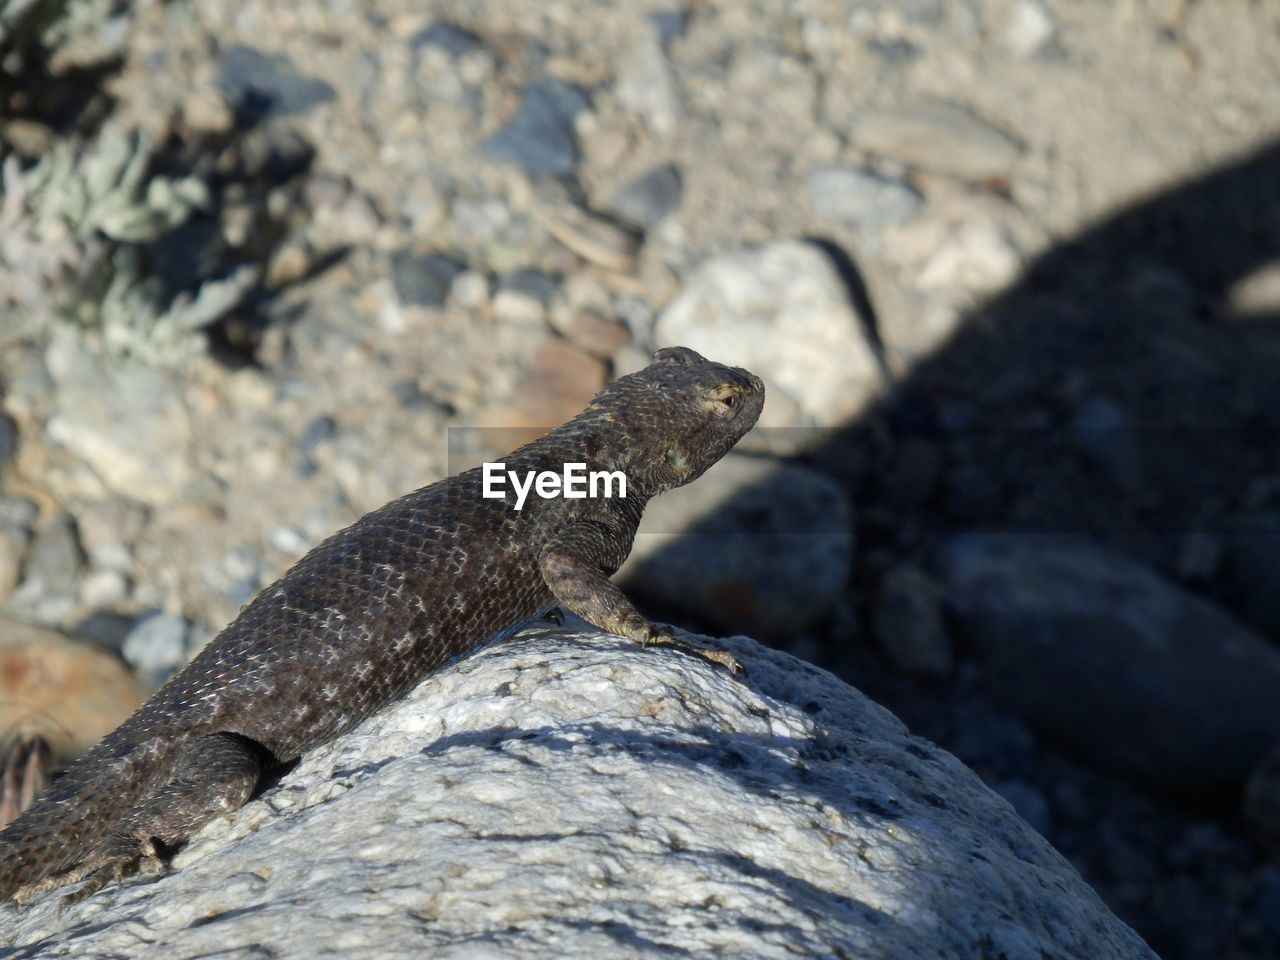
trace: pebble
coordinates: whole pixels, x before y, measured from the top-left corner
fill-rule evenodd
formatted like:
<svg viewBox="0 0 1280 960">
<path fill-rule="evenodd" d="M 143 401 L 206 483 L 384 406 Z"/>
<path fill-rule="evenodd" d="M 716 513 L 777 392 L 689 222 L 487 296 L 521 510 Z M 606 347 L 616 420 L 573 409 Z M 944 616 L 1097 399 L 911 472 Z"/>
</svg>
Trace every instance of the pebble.
<svg viewBox="0 0 1280 960">
<path fill-rule="evenodd" d="M 49 743 L 59 764 L 69 763 L 125 720 L 142 702 L 142 692 L 117 656 L 67 639 L 62 634 L 13 621 L 0 621 L 0 730 L 42 735 Z"/>
<path fill-rule="evenodd" d="M 637 177 L 618 188 L 610 197 L 607 205 L 609 210 L 620 218 L 642 229 L 651 230 L 679 207 L 683 197 L 683 180 L 679 168 L 673 164 L 663 164 Z"/>
<path fill-rule="evenodd" d="M 560 277 L 540 271 L 525 268 L 509 273 L 501 278 L 497 292 L 493 299 L 493 315 L 502 322 L 532 327 L 540 326 L 545 320 L 548 305 L 560 282 Z"/>
<path fill-rule="evenodd" d="M 875 603 L 875 637 L 879 646 L 895 667 L 907 674 L 933 679 L 943 679 L 951 673 L 953 662 L 952 642 L 943 619 L 940 586 L 919 568 L 908 565 L 901 565 L 889 570 L 880 584 Z"/>
<path fill-rule="evenodd" d="M 451 58 L 458 58 L 481 48 L 483 44 L 480 38 L 474 33 L 456 25 L 443 21 L 437 21 L 412 36 L 409 42 L 411 49 L 415 51 L 428 47 L 438 49 Z"/>
<path fill-rule="evenodd" d="M 575 345 L 590 355 L 604 359 L 612 358 L 621 350 L 632 342 L 631 333 L 625 324 L 588 308 L 553 311 L 551 318 L 553 327 Z"/>
<path fill-rule="evenodd" d="M 74 611 L 84 559 L 78 539 L 74 521 L 69 514 L 61 513 L 35 529 L 26 552 L 22 570 L 23 578 L 11 598 L 11 604 L 40 623 L 57 623 L 63 621 Z"/>
<path fill-rule="evenodd" d="M 1015 55 L 1026 58 L 1033 57 L 1048 47 L 1055 38 L 1055 24 L 1050 14 L 1039 0 L 1018 0 L 1007 19 L 1003 36 L 1003 41 L 1006 48 Z"/>
<path fill-rule="evenodd" d="M 450 286 L 449 299 L 457 306 L 466 310 L 478 310 L 488 304 L 490 297 L 490 286 L 489 279 L 483 272 L 469 269 L 460 273 L 455 277 Z"/>
<path fill-rule="evenodd" d="M 1021 267 L 1021 255 L 1007 234 L 997 225 L 987 221 L 970 220 L 947 232 L 942 242 L 919 271 L 917 282 L 921 290 L 936 290 L 983 294 L 1003 288 L 1013 282 Z"/>
<path fill-rule="evenodd" d="M 115 607 L 127 599 L 129 587 L 127 579 L 119 570 L 111 569 L 94 570 L 86 575 L 80 586 L 79 600 L 82 606 L 91 610 Z"/>
<path fill-rule="evenodd" d="M 391 278 L 398 299 L 402 306 L 437 307 L 443 306 L 454 279 L 466 270 L 466 264 L 457 258 L 441 253 L 435 253 L 419 256 L 407 251 L 399 251 L 391 255 Z"/>
<path fill-rule="evenodd" d="M 134 670 L 149 690 L 157 689 L 171 676 L 187 662 L 190 625 L 187 620 L 175 613 L 155 612 L 139 618 L 125 638 L 121 652 L 124 659 Z"/>
<path fill-rule="evenodd" d="M 531 176 L 558 176 L 571 174 L 576 170 L 580 156 L 575 124 L 578 114 L 590 108 L 589 96 L 580 88 L 557 79 L 544 77 L 533 81 L 523 91 L 521 102 L 515 114 L 502 129 L 481 144 L 482 151 L 499 161 L 515 165 Z"/>
<path fill-rule="evenodd" d="M 939 568 L 949 617 L 979 666 L 989 694 L 1041 731 L 1098 764 L 1188 799 L 1236 790 L 1267 749 L 1280 740 L 1280 651 L 1205 600 L 1183 591 L 1132 559 L 1078 539 L 1048 534 L 994 533 L 953 536 L 939 551 Z"/>
<path fill-rule="evenodd" d="M 6 414 L 0 412 L 0 470 L 12 462 L 17 452 L 19 433 L 16 421 Z"/>
<path fill-rule="evenodd" d="M 223 55 L 221 69 L 217 84 L 237 113 L 250 117 L 261 116 L 281 117 L 301 113 L 336 98 L 336 90 L 325 81 L 299 75 L 293 63 L 285 55 L 264 53 L 249 46 L 234 43 Z"/>
<path fill-rule="evenodd" d="M 879 392 L 883 383 L 880 367 L 844 285 L 831 260 L 817 245 L 786 239 L 766 246 L 736 250 L 708 260 L 691 275 L 673 302 L 661 313 L 655 328 L 655 346 L 682 344 L 718 361 L 750 369 L 765 380 L 769 396 L 757 430 L 784 427 L 836 426 L 853 420 Z"/>
<path fill-rule="evenodd" d="M 916 102 L 904 104 L 893 110 L 873 110 L 862 115 L 853 128 L 853 143 L 860 149 L 930 171 L 974 181 L 1008 177 L 1023 151 L 1022 145 L 1014 136 L 966 110 L 944 102 Z"/>
<path fill-rule="evenodd" d="M 492 452 L 502 454 L 523 443 L 528 442 L 579 413 L 604 385 L 606 370 L 604 363 L 558 337 L 548 337 L 535 351 L 513 391 L 511 401 L 498 404 L 483 412 L 477 422 L 489 428 L 481 438 L 481 443 Z"/>
<path fill-rule="evenodd" d="M 235 115 L 227 99 L 218 89 L 206 87 L 194 90 L 185 97 L 182 104 L 182 115 L 184 123 L 193 131 L 203 134 L 216 135 L 229 133 L 235 127 Z"/>
<path fill-rule="evenodd" d="M 623 108 L 639 116 L 650 133 L 659 138 L 668 136 L 674 132 L 683 113 L 683 107 L 674 75 L 663 45 L 657 36 L 649 34 L 630 45 L 618 64 L 614 86 L 614 93 Z"/>
<path fill-rule="evenodd" d="M 772 639 L 790 637 L 828 612 L 841 596 L 850 575 L 853 552 L 852 508 L 841 487 L 825 475 L 795 464 L 732 453 L 709 470 L 701 482 L 670 491 L 648 505 L 631 555 L 619 573 L 620 581 L 638 593 L 710 624 L 716 629 Z"/>
<path fill-rule="evenodd" d="M 905 181 L 863 168 L 844 166 L 821 166 L 812 171 L 807 179 L 810 201 L 816 213 L 860 228 L 875 230 L 907 221 L 917 213 L 923 202 L 921 196 Z"/>
</svg>

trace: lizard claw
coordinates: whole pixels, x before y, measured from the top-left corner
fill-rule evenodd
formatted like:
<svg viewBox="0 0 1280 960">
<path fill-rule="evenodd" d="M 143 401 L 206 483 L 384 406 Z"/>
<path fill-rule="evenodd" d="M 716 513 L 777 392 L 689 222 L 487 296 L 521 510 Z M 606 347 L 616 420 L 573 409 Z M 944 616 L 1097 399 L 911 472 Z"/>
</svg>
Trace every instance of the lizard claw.
<svg viewBox="0 0 1280 960">
<path fill-rule="evenodd" d="M 740 679 L 745 679 L 748 675 L 745 667 L 734 657 L 726 651 L 705 648 L 691 644 L 675 637 L 673 628 L 666 624 L 649 622 L 646 626 L 639 641 L 643 647 L 669 647 L 710 662 L 724 668 L 732 675 Z"/>
</svg>

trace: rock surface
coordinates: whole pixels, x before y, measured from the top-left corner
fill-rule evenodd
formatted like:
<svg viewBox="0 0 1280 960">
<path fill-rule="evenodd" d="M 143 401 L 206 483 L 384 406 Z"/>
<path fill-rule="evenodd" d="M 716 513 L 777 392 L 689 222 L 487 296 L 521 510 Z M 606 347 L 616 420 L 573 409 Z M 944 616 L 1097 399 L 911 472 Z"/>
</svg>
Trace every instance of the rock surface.
<svg viewBox="0 0 1280 960">
<path fill-rule="evenodd" d="M 203 830 L 167 878 L 110 889 L 59 914 L 54 895 L 2 916 L 3 936 L 31 960 L 74 952 L 78 958 L 200 956 L 244 957 L 413 956 L 634 957 L 664 952 L 764 957 L 784 956 L 1150 958 L 1155 955 L 1103 906 L 1070 865 L 952 756 L 908 733 L 894 717 L 830 675 L 740 637 L 729 644 L 755 678 L 749 686 L 696 659 L 644 650 L 586 629 L 535 627 L 426 681 L 406 700 L 309 757 L 261 800 Z"/>
<path fill-rule="evenodd" d="M 1100 547 L 1060 536 L 1022 534 L 972 534 L 952 538 L 939 553 L 947 606 L 976 657 L 994 696 L 1043 731 L 1111 767 L 1166 787 L 1207 794 L 1236 789 L 1256 762 L 1280 737 L 1280 652 L 1209 602 L 1184 592 L 1141 565 Z"/>
</svg>

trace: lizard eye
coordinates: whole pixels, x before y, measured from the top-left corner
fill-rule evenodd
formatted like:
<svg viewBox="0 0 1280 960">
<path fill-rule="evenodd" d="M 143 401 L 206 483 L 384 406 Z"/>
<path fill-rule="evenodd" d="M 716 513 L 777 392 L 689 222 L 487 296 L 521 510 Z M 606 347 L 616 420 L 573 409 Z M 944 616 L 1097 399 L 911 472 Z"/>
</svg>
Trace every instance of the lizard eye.
<svg viewBox="0 0 1280 960">
<path fill-rule="evenodd" d="M 735 392 L 725 391 L 719 394 L 713 394 L 710 399 L 709 405 L 713 413 L 719 417 L 726 418 L 732 415 L 738 406 L 739 398 Z"/>
</svg>

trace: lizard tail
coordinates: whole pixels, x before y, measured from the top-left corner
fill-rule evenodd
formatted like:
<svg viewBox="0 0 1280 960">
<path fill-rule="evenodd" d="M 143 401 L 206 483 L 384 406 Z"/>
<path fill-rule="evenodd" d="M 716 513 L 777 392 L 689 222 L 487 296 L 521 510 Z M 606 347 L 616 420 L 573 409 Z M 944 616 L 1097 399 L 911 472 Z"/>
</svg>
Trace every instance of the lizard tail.
<svg viewBox="0 0 1280 960">
<path fill-rule="evenodd" d="M 29 808 L 0 832 L 0 902 L 11 899 L 19 889 L 65 872 L 85 860 L 95 845 L 109 833 L 111 828 L 130 808 L 142 789 L 138 759 L 119 755 L 111 736 L 90 751 Z"/>
</svg>

